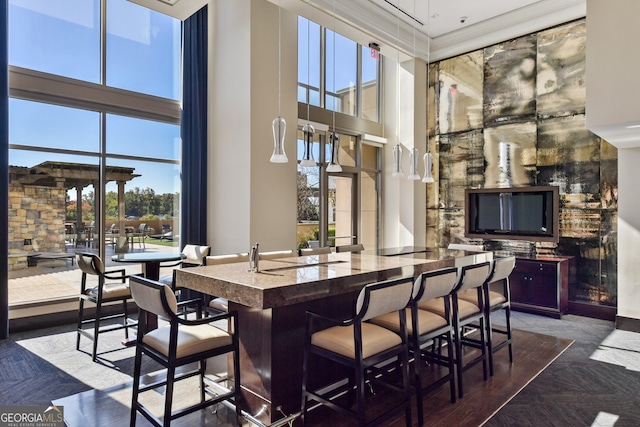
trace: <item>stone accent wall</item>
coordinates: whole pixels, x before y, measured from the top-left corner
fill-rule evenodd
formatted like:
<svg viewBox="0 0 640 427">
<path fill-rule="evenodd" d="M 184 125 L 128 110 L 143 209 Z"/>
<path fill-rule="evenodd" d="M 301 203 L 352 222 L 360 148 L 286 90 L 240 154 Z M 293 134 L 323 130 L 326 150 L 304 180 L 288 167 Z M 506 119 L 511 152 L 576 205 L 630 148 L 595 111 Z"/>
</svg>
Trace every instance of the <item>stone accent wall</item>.
<svg viewBox="0 0 640 427">
<path fill-rule="evenodd" d="M 65 242 L 66 192 L 64 188 L 55 188 L 39 186 L 24 186 L 14 181 L 10 181 L 9 188 L 9 222 L 8 232 L 9 270 L 26 267 L 26 257 L 29 252 L 35 251 L 34 245 L 24 245 L 25 239 L 29 239 L 37 245 L 37 252 L 66 252 Z"/>
<path fill-rule="evenodd" d="M 464 237 L 464 192 L 466 188 L 483 188 L 552 185 L 560 187 L 560 243 L 555 244 L 508 240 L 487 240 L 484 245 L 497 252 L 552 254 L 576 257 L 575 281 L 569 287 L 569 302 L 612 307 L 617 305 L 617 149 L 585 128 L 586 78 L 586 23 L 583 19 L 521 37 L 431 64 L 429 72 L 429 119 L 430 151 L 438 154 L 433 168 L 439 182 L 428 185 L 427 239 L 430 246 L 446 247 L 450 242 L 476 243 Z"/>
</svg>

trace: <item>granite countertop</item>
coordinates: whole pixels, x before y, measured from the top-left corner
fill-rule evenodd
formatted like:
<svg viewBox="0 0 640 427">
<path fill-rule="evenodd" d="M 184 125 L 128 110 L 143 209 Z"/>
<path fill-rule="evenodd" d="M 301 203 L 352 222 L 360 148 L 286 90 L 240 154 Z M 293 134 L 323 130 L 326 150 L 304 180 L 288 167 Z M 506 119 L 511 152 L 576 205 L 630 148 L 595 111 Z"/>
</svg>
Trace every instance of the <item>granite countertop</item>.
<svg viewBox="0 0 640 427">
<path fill-rule="evenodd" d="M 192 289 L 207 294 L 226 298 L 231 301 L 251 307 L 261 309 L 278 307 L 356 291 L 366 284 L 389 279 L 409 276 L 414 277 L 424 271 L 456 265 L 456 259 L 465 256 L 457 251 L 438 251 L 419 254 L 424 256 L 395 256 L 389 257 L 350 253 L 337 253 L 286 258 L 260 261 L 260 272 L 249 272 L 247 262 L 186 268 L 177 270 L 176 276 L 177 286 Z"/>
</svg>

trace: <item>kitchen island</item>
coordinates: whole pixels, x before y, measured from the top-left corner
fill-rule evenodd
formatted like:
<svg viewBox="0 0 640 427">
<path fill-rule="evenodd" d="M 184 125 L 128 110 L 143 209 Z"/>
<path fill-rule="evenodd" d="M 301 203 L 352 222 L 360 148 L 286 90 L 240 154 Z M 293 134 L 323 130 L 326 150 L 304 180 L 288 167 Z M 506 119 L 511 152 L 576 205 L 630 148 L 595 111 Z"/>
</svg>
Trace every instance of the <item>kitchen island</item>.
<svg viewBox="0 0 640 427">
<path fill-rule="evenodd" d="M 422 272 L 441 268 L 491 260 L 492 252 L 482 253 L 440 249 L 431 249 L 418 255 L 383 256 L 349 253 L 337 253 L 285 258 L 259 261 L 260 272 L 250 272 L 247 263 L 224 264 L 181 269 L 176 273 L 177 286 L 228 299 L 230 309 L 238 312 L 241 350 L 241 379 L 244 410 L 252 414 L 261 413 L 260 420 L 266 424 L 300 410 L 305 311 L 310 310 L 337 318 L 348 318 L 353 314 L 355 297 L 365 284 L 402 277 L 416 277 Z M 315 372 L 312 381 L 327 382 L 343 374 L 328 365 Z"/>
</svg>

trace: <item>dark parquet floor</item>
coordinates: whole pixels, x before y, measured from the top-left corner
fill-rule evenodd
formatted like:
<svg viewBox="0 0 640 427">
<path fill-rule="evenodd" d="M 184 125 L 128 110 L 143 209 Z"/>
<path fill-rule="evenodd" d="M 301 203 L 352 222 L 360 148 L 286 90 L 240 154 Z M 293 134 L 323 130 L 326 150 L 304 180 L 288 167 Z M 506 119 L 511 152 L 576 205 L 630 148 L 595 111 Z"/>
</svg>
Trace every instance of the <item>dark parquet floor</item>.
<svg viewBox="0 0 640 427">
<path fill-rule="evenodd" d="M 565 316 L 560 320 L 514 312 L 513 321 L 516 329 L 514 365 L 510 365 L 505 349 L 497 353 L 496 375 L 487 382 L 483 382 L 481 367 L 474 368 L 465 374 L 465 397 L 454 404 L 450 403 L 447 389 L 443 388 L 428 396 L 424 406 L 429 426 L 615 426 L 639 426 L 640 420 L 640 335 L 613 329 L 613 323 L 576 316 Z M 54 403 L 64 405 L 69 426 L 119 426 L 128 424 L 129 384 L 132 368 L 133 348 L 102 355 L 103 363 L 91 363 L 88 355 L 74 350 L 73 327 L 60 327 L 13 335 L 0 343 L 0 405 L 34 405 Z M 223 408 L 216 414 L 196 414 L 176 425 L 232 425 Z M 314 411 L 310 426 L 349 426 L 349 422 L 328 412 Z M 404 419 L 397 419 L 390 426 L 404 426 Z M 145 366 L 146 372 L 153 372 L 155 366 Z"/>
</svg>

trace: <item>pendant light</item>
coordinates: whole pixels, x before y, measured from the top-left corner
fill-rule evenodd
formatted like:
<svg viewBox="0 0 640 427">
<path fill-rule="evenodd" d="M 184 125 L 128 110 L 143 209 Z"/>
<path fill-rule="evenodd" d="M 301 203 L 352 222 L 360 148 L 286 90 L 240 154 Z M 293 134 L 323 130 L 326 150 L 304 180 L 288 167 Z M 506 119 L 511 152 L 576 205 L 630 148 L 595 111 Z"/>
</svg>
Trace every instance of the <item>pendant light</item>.
<svg viewBox="0 0 640 427">
<path fill-rule="evenodd" d="M 272 128 L 274 143 L 274 150 L 270 159 L 270 162 L 275 163 L 287 163 L 288 159 L 285 152 L 284 143 L 286 128 L 286 121 L 281 115 L 281 66 L 282 62 L 281 55 L 281 8 L 279 3 L 278 6 L 278 116 L 272 122 Z"/>
<path fill-rule="evenodd" d="M 423 183 L 433 183 L 434 179 L 432 175 L 432 166 L 433 160 L 432 156 L 430 152 L 428 152 L 424 154 L 423 158 L 425 170 L 424 173 L 422 180 Z M 427 144 L 428 146 L 428 141 Z"/>
<path fill-rule="evenodd" d="M 330 133 L 329 138 L 330 145 L 331 151 L 330 155 L 331 155 L 330 161 L 326 168 L 327 172 L 342 172 L 342 168 L 338 162 L 338 158 L 340 146 L 340 135 L 335 132 L 335 126 L 334 131 Z"/>
<path fill-rule="evenodd" d="M 398 142 L 393 149 L 394 163 L 394 167 L 392 177 L 403 178 L 404 174 L 402 170 L 402 160 L 403 150 L 401 145 Z"/>
<path fill-rule="evenodd" d="M 415 129 L 413 133 L 414 147 L 410 151 L 410 166 L 408 178 L 410 180 L 420 180 L 420 177 L 418 173 L 419 156 L 419 152 L 417 148 L 415 148 Z M 415 62 L 416 54 L 416 33 L 415 20 L 412 25 L 413 29 L 413 56 Z M 415 14 L 415 0 L 414 1 L 414 16 Z"/>
<path fill-rule="evenodd" d="M 394 167 L 392 177 L 403 178 L 404 174 L 402 170 L 402 152 L 403 150 L 400 141 L 400 135 L 399 131 L 400 125 L 400 56 L 400 1 L 398 0 L 396 9 L 397 11 L 397 86 L 396 90 L 397 94 L 397 111 L 396 134 L 397 142 L 393 149 L 394 163 Z"/>
<path fill-rule="evenodd" d="M 330 158 L 326 170 L 328 172 L 342 172 L 342 169 L 339 163 L 340 136 L 336 131 L 335 124 L 336 105 L 334 101 L 332 117 L 333 131 L 329 134 L 330 154 Z M 333 5 L 333 80 L 334 92 L 336 88 L 335 72 L 336 66 L 336 39 L 335 24 L 336 20 L 335 1 L 334 0 Z"/>
<path fill-rule="evenodd" d="M 410 166 L 408 179 L 411 180 L 420 180 L 420 177 L 418 173 L 417 174 L 418 169 L 419 159 L 419 152 L 417 148 L 413 148 L 410 152 Z"/>
<path fill-rule="evenodd" d="M 307 90 L 307 119 L 308 123 L 302 127 L 304 148 L 303 153 L 303 157 L 300 162 L 300 166 L 307 167 L 312 167 L 317 165 L 314 159 L 313 160 L 312 146 L 315 134 L 315 128 L 309 123 L 310 119 L 310 92 L 308 87 Z M 308 59 L 308 77 L 307 84 L 310 88 L 310 59 L 311 53 L 310 44 L 310 21 L 307 21 L 307 35 L 308 47 L 307 51 Z"/>
<path fill-rule="evenodd" d="M 304 146 L 303 157 L 301 161 L 300 160 L 300 165 L 304 167 L 311 167 L 316 166 L 316 162 L 313 158 L 312 151 L 312 145 L 315 133 L 314 127 L 308 122 L 302 129 L 303 134 Z"/>
<path fill-rule="evenodd" d="M 423 183 L 433 183 L 434 179 L 432 174 L 433 162 L 433 157 L 429 149 L 429 123 L 428 123 L 430 115 L 429 110 L 430 72 L 430 38 L 427 30 L 427 95 L 426 99 L 427 105 L 426 107 L 427 111 L 427 127 L 426 148 L 426 152 L 423 157 L 424 167 L 425 168 L 424 173 L 422 180 Z M 430 20 L 429 6 L 429 2 L 427 2 L 427 16 Z"/>
</svg>

